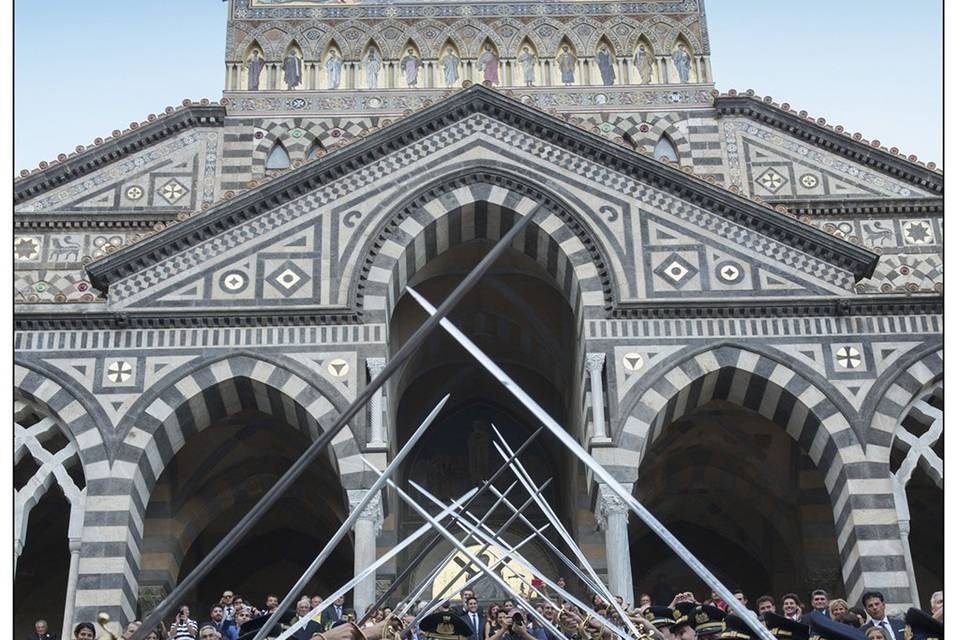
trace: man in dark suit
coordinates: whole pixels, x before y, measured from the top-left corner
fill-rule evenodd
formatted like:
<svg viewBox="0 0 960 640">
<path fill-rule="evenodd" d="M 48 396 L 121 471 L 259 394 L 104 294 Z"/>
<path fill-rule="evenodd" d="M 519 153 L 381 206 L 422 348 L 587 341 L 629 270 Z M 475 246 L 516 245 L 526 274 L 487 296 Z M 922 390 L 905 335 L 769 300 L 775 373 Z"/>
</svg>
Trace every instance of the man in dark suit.
<svg viewBox="0 0 960 640">
<path fill-rule="evenodd" d="M 468 588 L 460 591 L 460 604 L 451 607 L 450 611 L 455 615 L 462 618 L 466 614 L 467 610 L 466 604 L 468 599 L 475 596 L 474 590 Z"/>
<path fill-rule="evenodd" d="M 861 598 L 861 603 L 868 615 L 867 622 L 860 628 L 864 633 L 872 627 L 878 627 L 884 630 L 889 638 L 896 640 L 905 640 L 904 635 L 905 624 L 902 619 L 894 617 L 888 617 L 885 612 L 885 603 L 883 594 L 878 591 L 866 591 Z"/>
<path fill-rule="evenodd" d="M 342 596 L 335 600 L 333 604 L 322 613 L 320 623 L 324 631 L 330 628 L 336 623 L 342 621 L 345 609 L 344 608 L 345 598 Z"/>
<path fill-rule="evenodd" d="M 467 640 L 483 640 L 484 619 L 479 610 L 477 598 L 471 595 L 467 597 L 464 603 L 464 607 L 465 611 L 461 617 L 469 626 L 472 633 Z"/>
<path fill-rule="evenodd" d="M 26 640 L 56 640 L 56 636 L 48 632 L 48 623 L 44 620 L 40 619 L 35 622 L 35 631 L 28 636 Z"/>
</svg>

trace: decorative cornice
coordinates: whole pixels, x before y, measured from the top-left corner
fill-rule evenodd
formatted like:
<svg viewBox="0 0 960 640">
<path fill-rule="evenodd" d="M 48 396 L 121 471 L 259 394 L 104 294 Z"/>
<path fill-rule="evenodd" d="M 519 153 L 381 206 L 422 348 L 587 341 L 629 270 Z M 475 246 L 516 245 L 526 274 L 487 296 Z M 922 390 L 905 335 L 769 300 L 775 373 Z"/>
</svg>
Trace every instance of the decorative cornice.
<svg viewBox="0 0 960 640">
<path fill-rule="evenodd" d="M 793 213 L 800 216 L 899 215 L 944 216 L 944 198 L 939 198 L 913 198 L 905 199 L 893 198 L 871 199 L 821 199 L 778 201 L 778 205 L 783 206 Z"/>
<path fill-rule="evenodd" d="M 773 299 L 752 301 L 741 299 L 726 301 L 692 300 L 672 302 L 668 301 L 654 301 L 638 303 L 622 303 L 614 310 L 612 317 L 618 319 L 674 319 L 835 316 L 870 316 L 928 314 L 944 313 L 944 299 L 942 295 L 910 295 L 904 296 L 861 296 L 845 298 Z"/>
<path fill-rule="evenodd" d="M 60 154 L 56 162 L 42 162 L 39 169 L 29 172 L 25 170 L 14 183 L 14 206 L 45 192 L 97 170 L 132 153 L 137 152 L 158 142 L 194 127 L 222 127 L 226 117 L 226 110 L 224 106 L 212 104 L 205 100 L 200 103 L 185 101 L 185 105 L 178 109 L 168 108 L 167 116 L 153 117 L 143 124 L 131 123 L 131 128 L 123 132 L 116 130 L 110 139 L 97 138 L 92 147 L 78 147 L 76 154 Z"/>
<path fill-rule="evenodd" d="M 669 193 L 851 272 L 858 279 L 870 276 L 879 256 L 863 248 L 834 237 L 799 221 L 792 214 L 779 212 L 761 201 L 754 201 L 669 164 L 658 161 L 480 85 L 473 85 L 432 106 L 420 111 L 259 186 L 221 202 L 201 214 L 189 218 L 88 265 L 87 270 L 94 285 L 105 292 L 110 284 L 221 232 L 338 179 L 379 158 L 471 115 L 480 114 L 492 117 L 532 135 L 547 139 L 553 144 Z"/>
<path fill-rule="evenodd" d="M 59 330 L 223 327 L 296 326 L 363 324 L 363 319 L 351 310 L 335 309 L 309 311 L 299 310 L 234 310 L 228 315 L 219 310 L 192 310 L 188 308 L 168 311 L 110 311 L 101 305 L 99 309 L 84 310 L 77 304 L 68 308 L 58 305 L 29 305 L 29 309 L 19 310 L 16 305 L 14 317 L 15 330 Z M 664 319 L 822 317 L 942 314 L 944 310 L 944 296 L 919 294 L 862 297 L 748 301 L 701 301 L 691 300 L 679 302 L 661 301 L 619 305 L 607 318 L 612 319 Z"/>
<path fill-rule="evenodd" d="M 897 149 L 887 149 L 881 146 L 879 141 L 865 142 L 860 134 L 849 135 L 841 126 L 830 127 L 823 118 L 816 120 L 807 116 L 805 112 L 791 112 L 789 104 L 778 105 L 767 98 L 760 99 L 753 95 L 732 91 L 725 95 L 718 95 L 715 101 L 715 107 L 720 115 L 743 115 L 767 124 L 822 148 L 924 189 L 936 195 L 942 195 L 944 191 L 944 178 L 942 172 L 937 171 L 932 163 L 926 166 L 911 157 L 902 156 Z"/>
</svg>

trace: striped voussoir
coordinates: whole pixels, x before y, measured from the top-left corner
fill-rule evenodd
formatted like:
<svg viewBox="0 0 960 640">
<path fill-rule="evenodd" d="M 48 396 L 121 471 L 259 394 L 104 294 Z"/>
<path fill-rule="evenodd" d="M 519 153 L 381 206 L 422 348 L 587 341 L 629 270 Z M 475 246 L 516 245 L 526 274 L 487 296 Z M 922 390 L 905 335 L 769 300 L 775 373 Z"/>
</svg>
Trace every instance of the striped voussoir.
<svg viewBox="0 0 960 640">
<path fill-rule="evenodd" d="M 638 468 L 647 449 L 663 429 L 696 408 L 714 400 L 724 400 L 758 413 L 786 430 L 820 469 L 830 496 L 846 592 L 856 598 L 865 588 L 882 588 L 889 602 L 900 604 L 910 602 L 907 579 L 887 465 L 870 459 L 845 415 L 821 387 L 827 381 L 815 382 L 798 373 L 789 363 L 776 356 L 737 345 L 720 345 L 699 352 L 683 351 L 647 375 L 650 384 L 640 383 L 625 403 L 619 436 L 619 449 L 635 452 L 631 462 Z"/>
<path fill-rule="evenodd" d="M 478 239 L 500 240 L 521 216 L 534 215 L 532 223 L 514 243 L 514 248 L 538 262 L 555 281 L 575 312 L 581 326 L 583 317 L 598 317 L 614 306 L 611 279 L 596 241 L 591 238 L 585 226 L 570 211 L 536 189 L 514 178 L 482 172 L 477 172 L 434 184 L 387 219 L 368 244 L 354 293 L 355 304 L 367 320 L 384 319 L 391 313 L 411 277 L 430 260 L 452 247 Z"/>
<path fill-rule="evenodd" d="M 124 596 L 120 606 L 129 613 L 134 611 L 143 539 L 143 518 L 154 486 L 167 465 L 190 437 L 220 419 L 244 410 L 255 410 L 283 420 L 313 440 L 332 425 L 349 403 L 332 385 L 300 364 L 281 357 L 238 353 L 192 365 L 170 374 L 141 397 L 117 427 L 122 437 L 108 476 L 100 483 L 90 482 L 88 493 L 102 497 L 101 506 L 93 513 L 88 503 L 88 517 L 111 523 L 110 531 L 103 536 L 100 562 L 92 565 L 87 575 L 81 570 L 78 591 L 78 604 L 87 578 L 112 579 L 122 584 Z M 362 482 L 363 471 L 353 423 L 336 434 L 328 453 L 345 486 Z M 363 415 L 352 422 L 362 424 Z"/>
<path fill-rule="evenodd" d="M 106 545 L 102 540 L 112 532 L 110 524 L 97 519 L 96 512 L 102 505 L 100 490 L 110 474 L 110 465 L 104 440 L 93 416 L 99 415 L 67 388 L 68 381 L 58 381 L 48 374 L 34 369 L 29 365 L 17 363 L 14 368 L 14 386 L 16 397 L 23 402 L 27 402 L 55 420 L 76 448 L 76 455 L 82 466 L 85 488 L 78 493 L 80 510 L 74 513 L 74 504 L 71 500 L 70 530 L 67 534 L 72 536 L 78 526 L 81 530 L 81 543 L 79 565 L 80 575 L 88 577 L 79 584 L 76 599 L 75 619 L 93 619 L 98 610 L 105 610 L 113 615 L 134 614 L 129 605 L 132 592 L 124 580 L 100 580 L 93 566 L 98 564 Z"/>
<path fill-rule="evenodd" d="M 920 393 L 933 382 L 942 379 L 944 372 L 944 358 L 942 348 L 932 352 L 921 355 L 912 363 L 905 365 L 903 369 L 892 378 L 880 396 L 872 415 L 867 440 L 870 444 L 882 447 L 879 459 L 888 460 L 894 434 L 900 426 L 905 413 L 912 405 Z"/>
<path fill-rule="evenodd" d="M 676 147 L 680 160 L 689 163 L 692 159 L 692 147 L 684 127 L 680 126 L 685 121 L 686 117 L 683 113 L 670 113 L 666 114 L 653 114 L 648 121 L 639 121 L 624 132 L 625 138 L 652 154 L 658 141 L 665 134 L 669 137 Z M 645 132 L 641 130 L 643 126 L 649 129 Z"/>
<path fill-rule="evenodd" d="M 264 135 L 262 139 L 254 148 L 250 156 L 251 165 L 250 170 L 253 177 L 259 178 L 265 175 L 267 158 L 276 144 L 280 142 L 287 152 L 291 162 L 306 161 L 312 148 L 317 145 L 324 150 L 332 149 L 345 139 L 354 139 L 362 135 L 372 127 L 372 122 L 368 119 L 360 119 L 334 118 L 329 120 L 313 121 L 298 118 L 294 120 L 270 121 L 263 123 Z M 299 137 L 294 137 L 291 132 L 300 132 Z"/>
</svg>

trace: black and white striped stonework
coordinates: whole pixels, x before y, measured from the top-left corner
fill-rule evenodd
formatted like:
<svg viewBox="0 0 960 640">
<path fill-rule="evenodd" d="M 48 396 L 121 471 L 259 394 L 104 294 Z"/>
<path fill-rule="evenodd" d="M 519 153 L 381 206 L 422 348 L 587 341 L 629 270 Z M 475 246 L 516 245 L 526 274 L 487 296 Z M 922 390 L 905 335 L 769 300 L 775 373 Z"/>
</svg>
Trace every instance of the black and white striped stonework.
<svg viewBox="0 0 960 640">
<path fill-rule="evenodd" d="M 354 298 L 363 310 L 365 319 L 381 321 L 388 317 L 411 277 L 431 259 L 452 247 L 478 239 L 499 240 L 521 216 L 534 215 L 533 222 L 513 246 L 540 264 L 553 279 L 576 313 L 578 320 L 578 335 L 582 335 L 583 317 L 598 317 L 613 305 L 610 277 L 597 246 L 581 223 L 540 191 L 511 178 L 478 172 L 428 188 L 381 226 L 368 243 L 360 279 Z"/>
<path fill-rule="evenodd" d="M 693 353 L 685 351 L 648 374 L 649 384 L 637 383 L 638 390 L 624 399 L 618 449 L 635 455 L 623 455 L 616 464 L 628 467 L 619 471 L 626 477 L 630 468 L 638 468 L 646 451 L 664 428 L 696 408 L 714 400 L 726 400 L 762 415 L 785 429 L 821 470 L 832 504 L 846 594 L 855 596 L 867 588 L 883 588 L 889 603 L 910 603 L 890 483 L 888 465 L 882 452 L 865 448 L 850 422 L 826 392 L 778 358 L 739 346 L 723 345 Z"/>
<path fill-rule="evenodd" d="M 175 372 L 143 394 L 117 427 L 118 441 L 111 461 L 84 467 L 88 478 L 86 524 L 81 557 L 89 560 L 81 564 L 77 598 L 77 619 L 92 619 L 103 602 L 122 602 L 117 613 L 131 620 L 134 616 L 143 539 L 143 521 L 151 493 L 162 471 L 190 437 L 219 419 L 247 409 L 256 410 L 285 421 L 312 440 L 332 424 L 349 403 L 330 383 L 304 370 L 303 366 L 281 357 L 237 354 L 192 366 L 188 371 Z M 364 423 L 361 415 L 350 426 L 341 430 L 332 442 L 330 455 L 345 487 L 362 482 L 363 470 L 353 429 Z M 55 383 L 25 374 L 20 384 L 24 394 L 50 395 Z M 52 399 L 65 402 L 64 392 L 52 393 Z M 81 438 L 86 431 L 81 424 L 76 427 Z"/>
</svg>

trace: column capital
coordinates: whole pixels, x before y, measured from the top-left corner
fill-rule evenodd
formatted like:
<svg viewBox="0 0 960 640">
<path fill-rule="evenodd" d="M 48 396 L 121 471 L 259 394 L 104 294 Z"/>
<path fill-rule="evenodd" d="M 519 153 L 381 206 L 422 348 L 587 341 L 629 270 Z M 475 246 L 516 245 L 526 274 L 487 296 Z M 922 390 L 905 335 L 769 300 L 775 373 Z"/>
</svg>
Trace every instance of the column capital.
<svg viewBox="0 0 960 640">
<path fill-rule="evenodd" d="M 376 536 L 381 532 L 384 520 L 384 514 L 381 495 L 377 495 L 364 506 L 359 516 L 360 520 L 372 521 Z M 351 513 L 359 506 L 366 490 L 347 490 L 350 509 Z"/>
<path fill-rule="evenodd" d="M 373 357 L 369 358 L 366 358 L 366 366 L 372 378 L 378 375 L 384 370 L 386 363 L 386 359 L 382 357 Z"/>
<path fill-rule="evenodd" d="M 604 365 L 606 357 L 606 353 L 587 353 L 585 361 L 585 366 L 588 372 L 601 371 Z"/>
<path fill-rule="evenodd" d="M 621 516 L 626 517 L 629 509 L 626 503 L 618 496 L 606 484 L 601 484 L 598 488 L 595 516 L 599 527 L 603 530 L 606 530 L 609 518 Z"/>
</svg>

